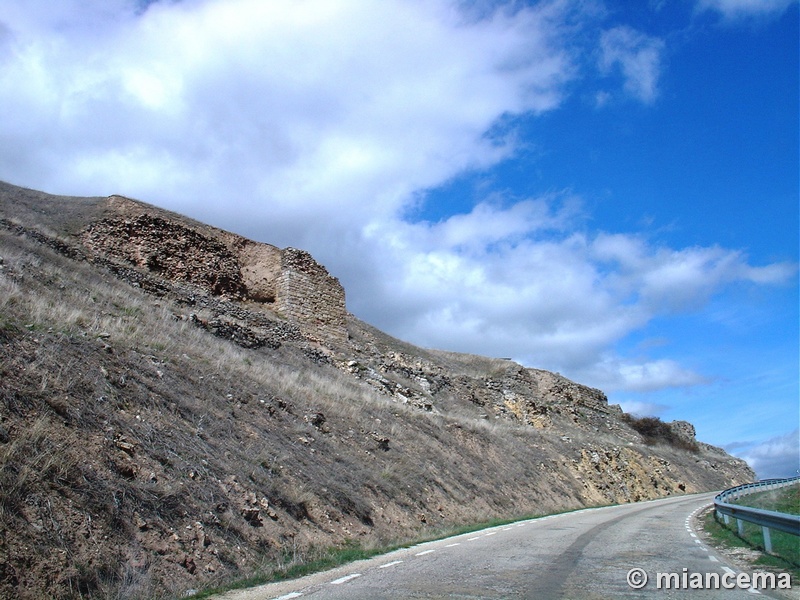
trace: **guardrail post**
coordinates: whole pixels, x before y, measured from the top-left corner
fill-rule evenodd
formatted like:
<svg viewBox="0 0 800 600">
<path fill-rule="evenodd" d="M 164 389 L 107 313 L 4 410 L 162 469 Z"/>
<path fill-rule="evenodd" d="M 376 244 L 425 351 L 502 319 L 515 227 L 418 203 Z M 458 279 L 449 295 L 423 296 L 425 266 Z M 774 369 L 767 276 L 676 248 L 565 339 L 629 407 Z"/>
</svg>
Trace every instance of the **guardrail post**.
<svg viewBox="0 0 800 600">
<path fill-rule="evenodd" d="M 722 514 L 725 526 L 731 526 L 730 518 L 736 520 L 738 536 L 744 537 L 744 521 L 750 522 L 762 528 L 764 547 L 767 552 L 772 552 L 771 528 L 795 536 L 800 536 L 800 515 L 796 515 L 760 509 L 731 503 L 738 499 L 757 490 L 769 490 L 782 488 L 800 481 L 800 476 L 790 478 L 775 480 L 767 480 L 739 486 L 725 490 L 716 496 L 714 501 L 717 517 Z"/>
<path fill-rule="evenodd" d="M 771 554 L 772 550 L 771 536 L 769 528 L 763 525 L 762 529 L 765 551 Z"/>
</svg>

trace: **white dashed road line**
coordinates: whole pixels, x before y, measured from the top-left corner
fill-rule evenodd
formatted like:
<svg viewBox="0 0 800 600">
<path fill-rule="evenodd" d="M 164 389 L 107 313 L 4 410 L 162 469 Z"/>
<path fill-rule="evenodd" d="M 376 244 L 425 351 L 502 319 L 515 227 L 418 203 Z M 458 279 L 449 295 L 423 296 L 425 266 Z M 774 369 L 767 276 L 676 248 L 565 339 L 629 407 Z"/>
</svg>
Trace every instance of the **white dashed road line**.
<svg viewBox="0 0 800 600">
<path fill-rule="evenodd" d="M 691 527 L 691 519 L 696 517 L 698 513 L 706 509 L 708 504 L 697 509 L 688 516 L 685 521 L 686 530 L 694 540 L 695 543 L 699 545 L 701 550 L 707 553 L 709 561 L 715 563 L 720 563 L 720 560 L 716 556 L 712 555 L 708 547 L 703 546 L 701 541 Z M 727 566 L 720 565 L 720 568 L 730 576 L 734 576 L 737 572 Z M 746 589 L 749 593 L 754 594 L 761 595 L 760 591 L 751 587 Z"/>
<path fill-rule="evenodd" d="M 754 588 L 750 587 L 751 588 L 747 588 L 747 591 L 752 594 L 756 594 L 760 595 L 761 593 L 760 591 Z"/>
<path fill-rule="evenodd" d="M 362 575 L 359 573 L 353 573 L 330 582 L 331 585 L 339 585 L 356 578 Z"/>
<path fill-rule="evenodd" d="M 329 582 L 330 585 L 340 585 L 362 576 L 362 573 L 352 573 Z M 300 592 L 293 592 L 276 598 L 273 600 L 293 600 L 304 595 Z M 486 537 L 494 535 L 498 533 L 496 530 L 469 538 L 465 541 L 474 541 L 478 540 L 482 537 Z M 400 564 L 404 562 L 403 560 L 396 560 L 376 567 L 379 569 L 389 568 Z M 436 552 L 436 549 L 430 549 L 417 552 L 414 556 L 418 557 L 430 554 Z M 443 546 L 446 548 L 450 548 L 461 545 L 461 542 L 454 542 Z M 501 530 L 508 531 L 514 528 L 510 526 Z M 528 523 L 518 523 L 517 526 L 520 527 L 524 526 Z"/>
<path fill-rule="evenodd" d="M 720 563 L 719 559 L 711 554 L 708 548 L 702 546 L 702 542 L 694 532 L 691 526 L 691 520 L 698 512 L 706 508 L 705 506 L 698 509 L 688 516 L 685 521 L 685 527 L 687 531 L 694 540 L 696 544 L 700 545 L 700 549 L 708 553 L 708 558 L 711 562 Z M 509 531 L 513 529 L 513 524 L 499 530 L 495 530 L 466 539 L 467 542 L 476 541 L 483 537 L 487 537 L 495 535 L 501 531 Z M 332 585 L 340 585 L 362 576 L 362 573 L 352 573 L 329 582 Z M 275 600 L 293 600 L 304 595 L 300 592 L 292 592 L 274 599 Z M 404 562 L 403 560 L 396 560 L 376 567 L 379 569 L 389 568 L 400 564 Z M 417 552 L 414 556 L 418 557 L 430 554 L 436 552 L 436 549 L 430 549 Z M 725 566 L 720 565 L 720 568 L 731 575 L 736 575 L 735 571 Z M 461 545 L 461 542 L 454 542 L 444 546 L 444 548 L 450 548 Z M 516 527 L 523 527 L 529 524 L 529 522 L 522 522 L 516 523 Z M 537 519 L 537 523 L 553 517 L 550 516 Z M 750 588 L 748 591 L 755 594 L 760 594 L 757 590 Z"/>
</svg>

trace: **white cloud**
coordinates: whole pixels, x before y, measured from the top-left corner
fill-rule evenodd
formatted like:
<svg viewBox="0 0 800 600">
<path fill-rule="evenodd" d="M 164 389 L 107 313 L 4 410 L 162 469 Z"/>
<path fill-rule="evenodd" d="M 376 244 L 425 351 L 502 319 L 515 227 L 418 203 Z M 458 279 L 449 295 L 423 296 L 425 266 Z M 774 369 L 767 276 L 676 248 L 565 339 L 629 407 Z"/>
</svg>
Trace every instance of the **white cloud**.
<svg viewBox="0 0 800 600">
<path fill-rule="evenodd" d="M 747 257 L 740 252 L 717 247 L 695 247 L 678 250 L 662 247 L 652 247 L 644 239 L 634 235 L 600 234 L 593 243 L 593 255 L 595 259 L 611 266 L 610 280 L 620 292 L 634 295 L 655 311 L 678 311 L 695 308 L 706 303 L 714 293 L 727 284 L 739 281 L 761 284 L 776 283 L 785 280 L 793 275 L 796 269 L 795 264 L 777 263 L 761 267 L 754 267 L 748 264 Z"/>
<path fill-rule="evenodd" d="M 751 17 L 762 17 L 773 16 L 781 14 L 790 6 L 797 3 L 797 0 L 697 0 L 697 11 L 715 11 L 719 13 L 728 20 L 736 20 Z"/>
<path fill-rule="evenodd" d="M 658 82 L 660 75 L 664 42 L 657 38 L 641 33 L 628 26 L 619 26 L 603 32 L 600 42 L 601 55 L 599 61 L 601 72 L 609 73 L 618 67 L 624 78 L 624 89 L 632 96 L 645 103 L 652 103 L 658 95 Z M 602 97 L 598 97 L 599 103 Z"/>
<path fill-rule="evenodd" d="M 624 401 L 619 403 L 623 411 L 638 417 L 648 417 L 646 416 L 657 417 L 669 408 L 662 404 L 640 401 Z"/>
<path fill-rule="evenodd" d="M 299 203 L 329 221 L 349 220 L 351 211 L 385 214 L 397 211 L 414 190 L 435 185 L 465 169 L 492 165 L 513 150 L 513 138 L 489 138 L 485 134 L 501 115 L 546 111 L 559 104 L 563 84 L 572 77 L 571 57 L 559 42 L 565 2 L 547 2 L 512 13 L 497 10 L 484 20 L 469 21 L 447 1 L 388 0 L 376 4 L 341 0 L 306 0 L 291 3 L 257 0 L 158 2 L 138 17 L 130 8 L 114 12 L 97 3 L 49 14 L 37 3 L 28 11 L 0 5 L 0 16 L 15 36 L 14 52 L 0 77 L 0 102 L 24 121 L 0 125 L 0 133 L 17 156 L 30 157 L 29 163 L 17 159 L 13 171 L 0 161 L 0 175 L 25 177 L 36 171 L 68 192 L 98 193 L 114 180 L 118 191 L 160 202 L 191 202 L 198 197 L 222 197 L 239 188 L 241 208 L 258 212 L 267 203 L 273 219 L 291 221 Z M 83 23 L 112 24 L 113 34 L 86 34 Z M 31 145 L 51 138 L 47 153 Z"/>
<path fill-rule="evenodd" d="M 517 358 L 526 364 L 559 370 L 608 389 L 645 390 L 698 384 L 704 377 L 670 359 L 618 357 L 614 345 L 659 315 L 696 309 L 730 283 L 781 281 L 795 272 L 790 265 L 751 266 L 742 254 L 721 248 L 672 249 L 633 235 L 583 233 L 579 206 L 568 193 L 527 199 L 488 198 L 468 212 L 433 223 L 412 223 L 402 218 L 419 194 L 467 171 L 492 167 L 519 148 L 512 128 L 504 127 L 516 115 L 542 113 L 557 107 L 578 72 L 580 46 L 574 21 L 598 16 L 593 2 L 550 0 L 516 11 L 483 3 L 468 15 L 448 0 L 297 0 L 191 0 L 152 2 L 144 12 L 135 0 L 0 2 L 0 104 L 8 118 L 0 120 L 0 179 L 67 194 L 125 194 L 183 212 L 267 242 L 307 248 L 346 284 L 350 309 L 368 321 L 420 344 Z M 601 68 L 621 71 L 628 93 L 647 103 L 657 96 L 663 43 L 626 26 L 603 33 Z"/>
<path fill-rule="evenodd" d="M 745 459 L 760 479 L 792 477 L 800 474 L 800 430 L 796 429 L 787 434 L 769 439 L 743 452 L 739 455 Z"/>
<path fill-rule="evenodd" d="M 678 251 L 652 243 L 641 236 L 600 234 L 593 237 L 575 233 L 575 223 L 583 218 L 573 205 L 563 207 L 555 196 L 512 203 L 478 204 L 470 213 L 453 216 L 439 223 L 388 221 L 372 224 L 365 242 L 369 248 L 364 254 L 375 257 L 374 271 L 359 274 L 360 281 L 370 281 L 370 295 L 360 295 L 350 307 L 373 323 L 428 346 L 510 357 L 529 365 L 568 372 L 573 378 L 608 391 L 648 392 L 671 387 L 685 387 L 708 383 L 708 377 L 669 359 L 623 358 L 612 351 L 616 344 L 661 315 L 698 310 L 729 284 L 784 280 L 794 274 L 794 265 L 774 265 L 762 268 L 751 267 L 741 253 L 720 248 L 692 248 Z"/>
<path fill-rule="evenodd" d="M 587 370 L 584 377 L 593 381 L 594 385 L 608 391 L 623 390 L 631 392 L 650 392 L 667 388 L 688 387 L 704 384 L 710 382 L 708 378 L 682 366 L 677 361 L 666 359 L 633 361 L 629 360 L 623 360 L 617 357 L 608 357 L 594 364 L 591 369 Z"/>
</svg>

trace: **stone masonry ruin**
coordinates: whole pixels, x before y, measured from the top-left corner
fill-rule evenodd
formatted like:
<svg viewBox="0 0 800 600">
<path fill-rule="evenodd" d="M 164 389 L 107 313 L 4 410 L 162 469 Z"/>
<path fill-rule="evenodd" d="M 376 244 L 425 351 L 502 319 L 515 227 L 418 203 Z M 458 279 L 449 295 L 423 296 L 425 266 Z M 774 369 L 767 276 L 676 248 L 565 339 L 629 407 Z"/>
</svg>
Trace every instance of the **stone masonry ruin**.
<svg viewBox="0 0 800 600">
<path fill-rule="evenodd" d="M 281 269 L 276 282 L 276 298 L 277 310 L 291 320 L 300 323 L 311 324 L 314 329 L 320 331 L 327 337 L 346 337 L 345 292 L 339 281 L 328 274 L 327 270 L 316 262 L 308 252 L 291 248 L 287 248 L 282 251 Z"/>
<path fill-rule="evenodd" d="M 144 270 L 170 281 L 191 284 L 216 296 L 261 304 L 299 326 L 312 338 L 343 340 L 347 338 L 345 292 L 339 281 L 306 252 L 292 248 L 281 249 L 207 226 L 191 227 L 176 219 L 162 217 L 158 209 L 146 210 L 146 206 L 123 197 L 111 196 L 106 200 L 111 216 L 94 222 L 81 233 L 83 245 L 94 254 L 117 260 Z"/>
</svg>

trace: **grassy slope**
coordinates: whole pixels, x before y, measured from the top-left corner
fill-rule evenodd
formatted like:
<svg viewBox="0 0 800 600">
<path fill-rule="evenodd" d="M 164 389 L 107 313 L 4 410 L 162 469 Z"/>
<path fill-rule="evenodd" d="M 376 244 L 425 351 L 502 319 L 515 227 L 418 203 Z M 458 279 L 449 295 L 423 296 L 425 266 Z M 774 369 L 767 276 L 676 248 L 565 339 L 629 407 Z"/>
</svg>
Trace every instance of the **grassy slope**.
<svg viewBox="0 0 800 600">
<path fill-rule="evenodd" d="M 795 484 L 779 489 L 755 493 L 744 496 L 736 501 L 736 504 L 791 514 L 800 515 L 800 482 L 796 482 Z"/>
<path fill-rule="evenodd" d="M 780 531 L 771 531 L 770 535 L 773 549 L 771 555 L 765 552 L 762 528 L 750 523 L 744 522 L 742 535 L 738 534 L 737 526 L 733 520 L 727 525 L 711 511 L 706 517 L 704 523 L 706 530 L 717 543 L 727 548 L 753 548 L 761 553 L 755 561 L 754 566 L 790 571 L 795 579 L 800 578 L 800 538 Z M 736 504 L 791 514 L 800 514 L 800 483 L 785 488 L 747 495 L 737 500 Z"/>
</svg>

